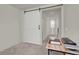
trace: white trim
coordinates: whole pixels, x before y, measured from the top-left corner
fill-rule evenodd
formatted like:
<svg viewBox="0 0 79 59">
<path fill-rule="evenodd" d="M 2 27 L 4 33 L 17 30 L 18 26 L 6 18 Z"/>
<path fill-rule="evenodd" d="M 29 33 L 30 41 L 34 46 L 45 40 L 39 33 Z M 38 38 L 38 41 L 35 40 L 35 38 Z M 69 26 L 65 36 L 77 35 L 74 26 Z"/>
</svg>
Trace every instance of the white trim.
<svg viewBox="0 0 79 59">
<path fill-rule="evenodd" d="M 62 5 L 61 9 L 61 13 L 62 21 L 62 30 L 61 37 L 64 37 L 64 7 Z"/>
<path fill-rule="evenodd" d="M 42 32 L 42 11 L 39 11 L 40 15 L 40 25 L 41 37 L 41 46 L 42 44 L 43 39 Z"/>
</svg>

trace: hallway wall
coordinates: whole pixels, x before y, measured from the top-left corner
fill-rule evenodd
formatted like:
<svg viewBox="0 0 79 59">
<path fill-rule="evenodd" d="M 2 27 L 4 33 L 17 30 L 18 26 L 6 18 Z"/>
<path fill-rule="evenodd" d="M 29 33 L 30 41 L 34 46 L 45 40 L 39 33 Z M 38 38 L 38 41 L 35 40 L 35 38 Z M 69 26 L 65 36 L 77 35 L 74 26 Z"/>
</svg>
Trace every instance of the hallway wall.
<svg viewBox="0 0 79 59">
<path fill-rule="evenodd" d="M 20 32 L 21 26 L 20 25 L 21 23 L 20 22 L 22 19 L 23 15 L 23 11 L 17 9 L 9 5 L 4 4 L 6 5 L 3 4 L 1 5 L 0 6 L 0 51 L 1 51 L 8 48 L 21 42 L 22 41 L 21 38 L 21 30 Z"/>
<path fill-rule="evenodd" d="M 64 36 L 67 37 L 68 37 L 79 45 L 79 4 L 67 4 L 63 6 L 64 11 L 63 9 L 64 22 Z"/>
<path fill-rule="evenodd" d="M 42 14 L 43 16 L 42 15 L 43 20 L 42 18 L 43 24 L 42 22 L 43 26 L 42 29 L 43 27 L 43 39 L 45 39 L 48 35 L 52 35 L 56 36 L 57 34 L 57 29 L 59 26 L 60 30 L 60 36 L 61 34 L 61 8 L 57 8 L 55 9 L 49 9 L 45 11 L 44 10 Z M 55 22 L 54 26 L 55 26 L 52 30 L 51 26 L 51 21 L 54 21 Z"/>
</svg>

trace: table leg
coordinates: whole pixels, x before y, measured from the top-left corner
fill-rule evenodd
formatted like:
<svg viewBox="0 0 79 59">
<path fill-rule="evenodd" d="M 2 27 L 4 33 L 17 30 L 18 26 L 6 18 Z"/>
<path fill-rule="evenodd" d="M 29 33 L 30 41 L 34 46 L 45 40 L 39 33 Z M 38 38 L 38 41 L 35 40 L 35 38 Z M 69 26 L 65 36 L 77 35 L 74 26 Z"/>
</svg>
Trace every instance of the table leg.
<svg viewBox="0 0 79 59">
<path fill-rule="evenodd" d="M 62 53 L 65 55 L 66 55 L 66 53 Z"/>
<path fill-rule="evenodd" d="M 48 55 L 50 55 L 51 51 L 52 50 L 48 49 Z"/>
</svg>

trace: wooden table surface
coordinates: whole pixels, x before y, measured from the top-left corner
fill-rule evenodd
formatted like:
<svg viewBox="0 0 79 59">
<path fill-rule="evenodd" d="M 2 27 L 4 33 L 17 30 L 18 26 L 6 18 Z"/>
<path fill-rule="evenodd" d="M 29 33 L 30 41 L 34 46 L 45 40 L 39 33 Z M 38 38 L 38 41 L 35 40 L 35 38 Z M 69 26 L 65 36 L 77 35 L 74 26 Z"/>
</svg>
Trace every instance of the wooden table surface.
<svg viewBox="0 0 79 59">
<path fill-rule="evenodd" d="M 52 44 L 47 44 L 46 47 L 48 49 L 56 50 L 59 51 L 66 52 L 66 50 L 62 45 Z"/>
<path fill-rule="evenodd" d="M 46 48 L 49 49 L 53 50 L 54 51 L 59 51 L 60 52 L 73 54 L 71 51 L 70 53 L 68 48 L 67 50 L 63 45 L 51 44 L 47 43 Z M 79 55 L 79 52 L 76 54 Z"/>
</svg>

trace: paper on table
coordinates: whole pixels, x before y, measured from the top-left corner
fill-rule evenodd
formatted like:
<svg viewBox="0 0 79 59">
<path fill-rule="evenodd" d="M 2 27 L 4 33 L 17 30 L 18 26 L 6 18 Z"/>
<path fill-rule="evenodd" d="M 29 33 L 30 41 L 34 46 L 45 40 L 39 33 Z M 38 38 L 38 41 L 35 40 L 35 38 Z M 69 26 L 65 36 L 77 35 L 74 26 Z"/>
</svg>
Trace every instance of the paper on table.
<svg viewBox="0 0 79 59">
<path fill-rule="evenodd" d="M 56 44 L 60 45 L 60 42 L 51 41 L 51 44 Z"/>
</svg>

